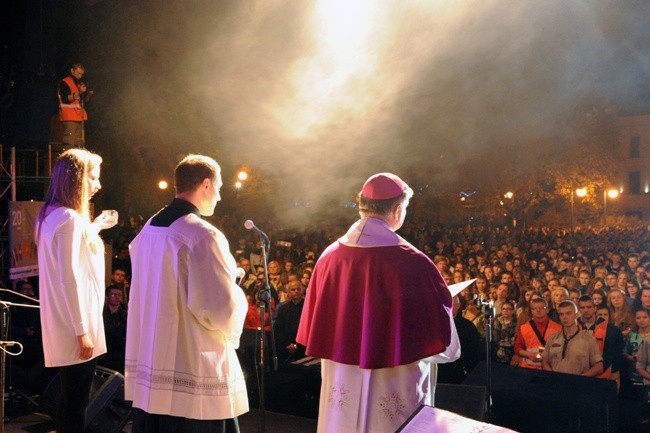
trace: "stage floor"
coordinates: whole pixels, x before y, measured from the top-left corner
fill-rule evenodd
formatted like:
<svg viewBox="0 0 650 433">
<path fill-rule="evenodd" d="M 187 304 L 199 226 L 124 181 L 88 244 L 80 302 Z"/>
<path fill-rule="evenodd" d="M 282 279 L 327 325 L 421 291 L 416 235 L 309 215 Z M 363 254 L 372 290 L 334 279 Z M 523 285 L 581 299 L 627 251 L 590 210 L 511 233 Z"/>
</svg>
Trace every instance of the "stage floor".
<svg viewBox="0 0 650 433">
<path fill-rule="evenodd" d="M 266 411 L 265 416 L 265 431 L 268 433 L 283 433 L 287 432 L 298 433 L 312 433 L 316 432 L 316 420 Z M 53 430 L 53 426 L 50 417 L 46 415 L 38 413 L 33 413 L 17 417 L 5 422 L 3 430 L 7 433 L 45 433 Z M 259 411 L 254 409 L 239 418 L 241 433 L 258 433 Z M 131 433 L 131 426 L 129 423 L 123 431 L 127 433 Z"/>
</svg>

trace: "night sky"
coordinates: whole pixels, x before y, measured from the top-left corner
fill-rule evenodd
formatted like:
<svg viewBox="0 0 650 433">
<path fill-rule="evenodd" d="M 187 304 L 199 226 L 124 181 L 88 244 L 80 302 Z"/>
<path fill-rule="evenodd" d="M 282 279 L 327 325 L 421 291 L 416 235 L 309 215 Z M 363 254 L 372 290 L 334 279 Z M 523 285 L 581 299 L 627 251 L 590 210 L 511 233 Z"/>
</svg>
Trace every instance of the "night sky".
<svg viewBox="0 0 650 433">
<path fill-rule="evenodd" d="M 88 145 L 103 154 L 112 173 L 119 174 L 121 185 L 171 171 L 179 157 L 189 152 L 207 152 L 218 159 L 228 180 L 240 164 L 251 165 L 262 178 L 268 179 L 280 209 L 293 200 L 308 200 L 314 207 L 330 199 L 350 197 L 373 171 L 395 171 L 408 181 L 443 189 L 459 180 L 458 170 L 482 154 L 519 151 L 530 145 L 560 146 L 557 127 L 581 111 L 602 110 L 623 114 L 650 113 L 650 49 L 650 3 L 643 1 L 519 1 L 325 0 L 287 1 L 265 0 L 201 1 L 106 0 L 90 1 L 29 2 L 29 11 L 14 4 L 11 12 L 24 14 L 28 29 L 8 41 L 37 41 L 38 51 L 30 44 L 29 55 L 12 57 L 24 71 L 13 68 L 11 74 L 56 82 L 75 60 L 86 64 L 88 82 L 97 95 L 89 106 Z M 35 20 L 34 6 L 47 18 Z"/>
</svg>

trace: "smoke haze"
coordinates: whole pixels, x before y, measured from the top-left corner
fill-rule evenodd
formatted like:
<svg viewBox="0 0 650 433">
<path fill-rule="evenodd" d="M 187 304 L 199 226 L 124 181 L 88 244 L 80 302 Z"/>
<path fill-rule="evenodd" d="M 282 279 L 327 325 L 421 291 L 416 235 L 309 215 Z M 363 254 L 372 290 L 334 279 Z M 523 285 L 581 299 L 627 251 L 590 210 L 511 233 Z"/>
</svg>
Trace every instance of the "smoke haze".
<svg viewBox="0 0 650 433">
<path fill-rule="evenodd" d="M 278 198 L 309 201 L 314 209 L 331 198 L 350 199 L 369 175 L 378 171 L 394 171 L 410 183 L 426 183 L 439 188 L 457 179 L 457 167 L 480 150 L 506 151 L 531 142 L 551 142 L 556 124 L 566 118 L 586 99 L 596 98 L 630 110 L 642 105 L 650 95 L 647 79 L 650 69 L 648 17 L 649 7 L 645 2 L 575 1 L 533 1 L 315 0 L 294 2 L 274 0 L 226 1 L 104 1 L 91 8 L 97 24 L 89 30 L 90 71 L 104 87 L 94 118 L 103 117 L 103 130 L 129 158 L 128 148 L 150 162 L 164 158 L 163 170 L 170 170 L 182 153 L 207 151 L 229 166 L 250 165 L 262 175 L 282 180 Z"/>
</svg>

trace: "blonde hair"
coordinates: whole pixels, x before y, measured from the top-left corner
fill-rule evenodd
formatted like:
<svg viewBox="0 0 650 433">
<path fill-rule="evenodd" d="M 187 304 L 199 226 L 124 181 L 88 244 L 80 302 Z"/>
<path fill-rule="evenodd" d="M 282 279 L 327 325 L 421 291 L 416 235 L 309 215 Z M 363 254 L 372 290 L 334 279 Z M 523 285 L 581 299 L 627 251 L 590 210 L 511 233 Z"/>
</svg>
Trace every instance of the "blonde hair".
<svg viewBox="0 0 650 433">
<path fill-rule="evenodd" d="M 76 211 L 86 223 L 90 223 L 90 217 L 89 206 L 90 194 L 88 186 L 88 177 L 90 172 L 102 163 L 102 157 L 87 150 L 74 148 L 67 150 L 60 155 L 54 166 L 49 187 L 45 197 L 45 202 L 38 215 L 39 230 L 38 237 L 40 237 L 40 228 L 50 206 L 62 206 Z M 90 236 L 88 240 L 91 245 L 97 243 L 99 236 Z"/>
<path fill-rule="evenodd" d="M 619 289 L 613 288 L 608 294 L 607 300 L 610 307 L 610 312 L 611 322 L 621 330 L 625 330 L 625 328 L 634 326 L 635 322 L 634 316 L 631 308 L 627 300 L 623 291 Z M 623 299 L 622 307 L 616 308 L 612 305 L 611 298 L 614 293 L 620 294 Z"/>
</svg>

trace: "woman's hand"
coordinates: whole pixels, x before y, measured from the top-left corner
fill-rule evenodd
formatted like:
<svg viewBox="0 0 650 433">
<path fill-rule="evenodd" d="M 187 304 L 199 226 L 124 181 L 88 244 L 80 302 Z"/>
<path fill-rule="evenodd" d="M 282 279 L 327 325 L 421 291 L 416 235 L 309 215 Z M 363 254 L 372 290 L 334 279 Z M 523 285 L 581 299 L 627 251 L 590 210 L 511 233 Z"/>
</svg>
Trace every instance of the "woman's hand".
<svg viewBox="0 0 650 433">
<path fill-rule="evenodd" d="M 105 210 L 92 222 L 100 227 L 100 230 L 110 229 L 118 223 L 118 212 L 115 210 Z"/>
<path fill-rule="evenodd" d="M 87 360 L 91 358 L 93 353 L 94 347 L 93 343 L 88 334 L 83 334 L 82 336 L 77 336 L 79 348 L 79 358 L 82 360 Z"/>
</svg>

